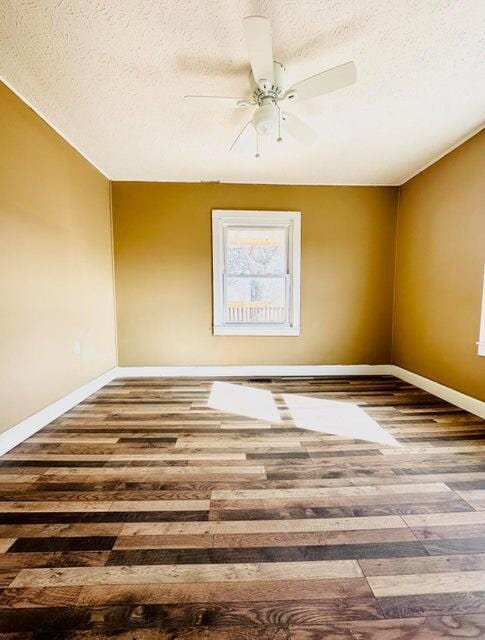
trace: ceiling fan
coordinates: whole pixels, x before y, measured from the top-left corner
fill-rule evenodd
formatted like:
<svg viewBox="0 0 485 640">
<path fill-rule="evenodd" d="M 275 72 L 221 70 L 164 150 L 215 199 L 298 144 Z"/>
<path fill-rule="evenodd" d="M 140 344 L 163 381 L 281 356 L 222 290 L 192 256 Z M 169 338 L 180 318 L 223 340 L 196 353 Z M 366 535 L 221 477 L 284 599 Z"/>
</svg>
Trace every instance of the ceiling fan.
<svg viewBox="0 0 485 640">
<path fill-rule="evenodd" d="M 273 137 L 278 141 L 282 141 L 282 132 L 286 132 L 293 138 L 303 144 L 310 144 L 316 137 L 316 132 L 299 118 L 293 114 L 282 111 L 280 105 L 307 99 L 326 94 L 351 85 L 356 82 L 356 68 L 354 62 L 348 62 L 314 75 L 286 88 L 284 65 L 273 60 L 271 29 L 269 19 L 259 16 L 247 16 L 243 22 L 251 69 L 249 76 L 250 99 L 233 97 L 217 96 L 185 95 L 185 99 L 213 101 L 237 108 L 256 107 L 251 119 L 246 123 L 228 150 L 242 150 L 244 140 L 255 134 L 256 150 L 255 157 L 260 157 L 260 136 Z"/>
</svg>

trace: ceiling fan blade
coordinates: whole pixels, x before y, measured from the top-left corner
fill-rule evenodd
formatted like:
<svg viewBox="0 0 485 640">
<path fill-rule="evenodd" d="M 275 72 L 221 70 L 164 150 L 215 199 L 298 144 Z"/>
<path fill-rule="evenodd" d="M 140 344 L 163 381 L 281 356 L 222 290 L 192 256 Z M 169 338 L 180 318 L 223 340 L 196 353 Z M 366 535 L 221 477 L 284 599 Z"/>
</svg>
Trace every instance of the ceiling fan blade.
<svg viewBox="0 0 485 640">
<path fill-rule="evenodd" d="M 329 93 L 353 84 L 356 80 L 356 67 L 354 62 L 348 62 L 315 75 L 297 83 L 287 90 L 285 97 L 289 100 L 303 100 Z"/>
<path fill-rule="evenodd" d="M 236 108 L 251 106 L 251 102 L 243 98 L 220 96 L 191 95 L 185 95 L 184 99 L 191 101 L 203 100 L 204 101 L 216 103 L 227 106 L 232 107 L 238 107 Z"/>
<path fill-rule="evenodd" d="M 254 139 L 254 129 L 252 126 L 252 119 L 246 123 L 233 142 L 229 150 L 230 152 L 234 151 L 239 152 L 243 152 L 248 150 L 250 144 Z"/>
<path fill-rule="evenodd" d="M 310 145 L 316 140 L 317 136 L 316 132 L 299 118 L 293 114 L 287 113 L 282 113 L 281 117 L 284 130 L 293 138 L 302 144 L 306 145 Z"/>
<path fill-rule="evenodd" d="M 259 85 L 262 80 L 272 83 L 274 79 L 273 64 L 273 56 L 271 30 L 269 19 L 259 16 L 250 16 L 245 18 L 243 22 L 245 35 L 249 57 L 254 79 Z"/>
</svg>

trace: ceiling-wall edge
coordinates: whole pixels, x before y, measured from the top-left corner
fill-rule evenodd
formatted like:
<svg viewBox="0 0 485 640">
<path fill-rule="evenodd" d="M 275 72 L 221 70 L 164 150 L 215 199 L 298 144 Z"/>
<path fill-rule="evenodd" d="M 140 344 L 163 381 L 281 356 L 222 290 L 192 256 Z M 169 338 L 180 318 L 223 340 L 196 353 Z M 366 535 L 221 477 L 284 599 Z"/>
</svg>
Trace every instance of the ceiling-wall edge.
<svg viewBox="0 0 485 640">
<path fill-rule="evenodd" d="M 113 183 L 120 182 L 136 182 L 170 184 L 218 184 L 251 185 L 284 186 L 309 186 L 313 187 L 324 186 L 347 187 L 390 187 L 399 188 L 430 167 L 479 133 L 485 128 L 485 121 L 483 121 L 425 163 L 414 169 L 405 178 L 400 181 L 389 183 L 356 183 L 338 182 L 328 183 L 306 182 L 245 181 L 233 180 L 203 180 L 197 179 L 175 180 L 168 178 L 163 180 L 159 179 L 147 179 L 115 178 L 97 164 L 84 149 L 77 144 L 67 135 L 29 99 L 24 96 L 7 78 L 0 74 L 0 81 L 9 89 L 56 133 L 108 180 Z"/>
<path fill-rule="evenodd" d="M 171 179 L 163 180 L 118 178 L 109 180 L 113 183 L 137 183 L 160 184 L 200 184 L 211 185 L 224 184 L 228 185 L 265 186 L 276 186 L 283 187 L 288 186 L 311 187 L 356 187 L 354 188 L 363 187 L 399 188 L 402 185 L 394 183 L 339 183 L 335 182 L 329 183 L 289 182 L 240 181 L 210 180 L 175 180 Z"/>
<path fill-rule="evenodd" d="M 107 172 L 102 169 L 97 163 L 93 161 L 85 151 L 76 144 L 49 118 L 36 106 L 27 98 L 7 79 L 2 75 L 0 75 L 0 81 L 11 91 L 25 104 L 59 136 L 66 142 L 90 164 L 109 181 L 113 181 Z"/>
<path fill-rule="evenodd" d="M 437 154 L 428 162 L 421 166 L 418 170 L 414 171 L 404 180 L 396 186 L 401 187 L 418 175 L 435 164 L 443 158 L 479 133 L 485 128 L 485 121 L 482 121 L 479 125 L 475 127 L 446 148 L 444 151 Z"/>
</svg>

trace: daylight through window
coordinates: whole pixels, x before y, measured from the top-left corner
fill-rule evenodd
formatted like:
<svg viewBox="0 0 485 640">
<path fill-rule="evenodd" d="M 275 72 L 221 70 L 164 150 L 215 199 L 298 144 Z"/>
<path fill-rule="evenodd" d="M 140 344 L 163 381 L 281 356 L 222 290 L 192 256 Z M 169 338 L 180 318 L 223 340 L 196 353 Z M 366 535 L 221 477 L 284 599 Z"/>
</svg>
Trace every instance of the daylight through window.
<svg viewBox="0 0 485 640">
<path fill-rule="evenodd" d="M 213 211 L 214 301 L 214 334 L 219 335 L 299 335 L 300 219 L 300 214 L 295 212 L 223 211 Z"/>
</svg>

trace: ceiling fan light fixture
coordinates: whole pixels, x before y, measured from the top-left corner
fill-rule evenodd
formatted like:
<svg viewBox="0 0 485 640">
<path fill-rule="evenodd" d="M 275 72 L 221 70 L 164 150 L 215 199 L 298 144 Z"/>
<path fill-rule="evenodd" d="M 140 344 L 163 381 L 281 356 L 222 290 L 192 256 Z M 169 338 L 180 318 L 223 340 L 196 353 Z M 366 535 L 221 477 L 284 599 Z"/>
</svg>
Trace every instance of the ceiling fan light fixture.
<svg viewBox="0 0 485 640">
<path fill-rule="evenodd" d="M 275 104 L 271 103 L 262 106 L 254 112 L 253 119 L 252 118 L 253 125 L 257 133 L 261 135 L 267 136 L 275 134 L 278 128 L 279 116 L 279 111 Z"/>
</svg>

